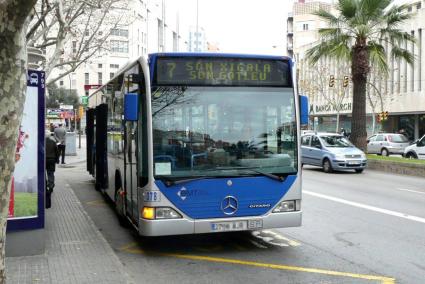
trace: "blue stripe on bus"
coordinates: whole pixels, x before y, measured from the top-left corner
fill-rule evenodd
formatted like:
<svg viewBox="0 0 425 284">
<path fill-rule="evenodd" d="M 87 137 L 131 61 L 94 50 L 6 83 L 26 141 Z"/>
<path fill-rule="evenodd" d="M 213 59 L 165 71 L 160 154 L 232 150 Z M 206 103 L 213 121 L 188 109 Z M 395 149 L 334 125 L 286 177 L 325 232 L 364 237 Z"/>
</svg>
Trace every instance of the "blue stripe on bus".
<svg viewBox="0 0 425 284">
<path fill-rule="evenodd" d="M 253 216 L 258 216 L 263 215 L 276 206 L 277 202 L 285 195 L 296 179 L 296 175 L 291 175 L 286 178 L 284 182 L 276 181 L 266 177 L 221 178 L 198 180 L 168 187 L 160 180 L 155 181 L 155 183 L 166 198 L 175 206 L 190 218 L 197 219 L 234 217 Z M 233 215 L 226 215 L 222 209 L 222 202 L 228 196 L 232 196 L 236 198 L 238 202 L 238 209 Z M 231 180 L 231 186 L 228 185 Z"/>
</svg>

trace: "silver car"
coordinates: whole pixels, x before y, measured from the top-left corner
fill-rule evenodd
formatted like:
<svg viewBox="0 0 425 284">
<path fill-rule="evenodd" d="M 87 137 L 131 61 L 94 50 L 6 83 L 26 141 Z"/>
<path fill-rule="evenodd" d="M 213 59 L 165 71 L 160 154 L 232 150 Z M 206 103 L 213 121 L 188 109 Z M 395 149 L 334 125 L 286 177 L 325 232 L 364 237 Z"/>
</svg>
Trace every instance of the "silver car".
<svg viewBox="0 0 425 284">
<path fill-rule="evenodd" d="M 403 155 L 406 147 L 410 145 L 409 141 L 408 141 L 407 137 L 402 134 L 386 133 L 380 133 L 372 136 L 368 138 L 367 151 L 370 154 L 376 154 L 384 156 L 387 156 L 391 154 L 398 154 Z"/>
<path fill-rule="evenodd" d="M 340 134 L 330 133 L 315 133 L 313 134 L 306 134 L 301 137 L 301 161 L 303 165 L 305 164 L 323 167 L 324 172 L 331 172 L 334 170 L 354 170 L 358 173 L 361 173 L 367 165 L 367 160 L 365 155 L 361 150 L 357 148 L 346 138 Z"/>
</svg>

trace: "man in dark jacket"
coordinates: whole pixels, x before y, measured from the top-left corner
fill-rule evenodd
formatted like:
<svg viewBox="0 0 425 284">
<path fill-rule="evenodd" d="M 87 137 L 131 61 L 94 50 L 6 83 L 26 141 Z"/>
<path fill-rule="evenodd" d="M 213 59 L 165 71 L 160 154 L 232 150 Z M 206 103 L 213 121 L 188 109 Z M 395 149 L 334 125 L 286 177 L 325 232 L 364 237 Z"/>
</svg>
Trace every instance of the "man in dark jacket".
<svg viewBox="0 0 425 284">
<path fill-rule="evenodd" d="M 54 131 L 54 137 L 58 143 L 59 145 L 58 144 L 59 153 L 61 157 L 61 163 L 64 164 L 65 164 L 65 155 L 66 137 L 66 130 L 61 123 L 60 125 L 59 123 L 59 127 L 55 128 Z"/>
<path fill-rule="evenodd" d="M 54 135 L 46 132 L 45 145 L 46 167 L 47 178 L 46 185 L 46 208 L 51 208 L 51 194 L 55 185 L 55 179 L 54 175 L 56 163 L 59 157 L 58 147 L 57 146 L 56 141 L 53 136 Z"/>
</svg>

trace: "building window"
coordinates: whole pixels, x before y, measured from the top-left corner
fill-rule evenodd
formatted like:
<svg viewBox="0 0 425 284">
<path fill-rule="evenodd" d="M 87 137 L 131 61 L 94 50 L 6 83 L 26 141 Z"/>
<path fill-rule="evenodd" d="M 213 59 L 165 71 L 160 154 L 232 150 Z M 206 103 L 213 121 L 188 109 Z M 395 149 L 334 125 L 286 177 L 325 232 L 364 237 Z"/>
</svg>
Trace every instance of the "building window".
<svg viewBox="0 0 425 284">
<path fill-rule="evenodd" d="M 59 82 L 61 87 L 62 86 L 64 85 L 64 81 L 60 80 L 62 81 Z"/>
<path fill-rule="evenodd" d="M 418 11 L 419 10 L 421 9 L 421 2 L 417 3 L 416 7 Z"/>
<path fill-rule="evenodd" d="M 114 76 L 114 73 L 112 71 L 110 74 L 110 78 L 111 80 Z"/>
<path fill-rule="evenodd" d="M 103 65 L 102 64 L 98 64 L 98 67 L 99 69 L 103 67 Z"/>
<path fill-rule="evenodd" d="M 124 37 L 128 38 L 129 33 L 127 29 L 121 29 L 115 28 L 117 29 L 111 29 L 111 35 Z"/>
<path fill-rule="evenodd" d="M 98 84 L 100 85 L 104 84 L 102 82 L 102 74 L 100 71 L 98 74 Z"/>
<path fill-rule="evenodd" d="M 308 24 L 303 24 L 303 30 L 306 31 L 309 29 L 309 28 Z"/>
<path fill-rule="evenodd" d="M 85 73 L 85 85 L 89 85 L 89 73 Z"/>
<path fill-rule="evenodd" d="M 72 52 L 75 54 L 77 51 L 76 47 L 77 45 L 76 41 L 72 41 Z"/>
<path fill-rule="evenodd" d="M 111 50 L 112 52 L 123 53 L 128 53 L 128 41 L 112 40 L 110 41 L 111 45 Z"/>
<path fill-rule="evenodd" d="M 408 8 L 408 12 L 412 12 L 412 6 L 409 6 Z"/>
<path fill-rule="evenodd" d="M 85 30 L 85 36 L 89 36 L 89 30 Z"/>
<path fill-rule="evenodd" d="M 119 65 L 117 64 L 110 64 L 110 68 L 117 69 L 119 68 Z"/>
</svg>

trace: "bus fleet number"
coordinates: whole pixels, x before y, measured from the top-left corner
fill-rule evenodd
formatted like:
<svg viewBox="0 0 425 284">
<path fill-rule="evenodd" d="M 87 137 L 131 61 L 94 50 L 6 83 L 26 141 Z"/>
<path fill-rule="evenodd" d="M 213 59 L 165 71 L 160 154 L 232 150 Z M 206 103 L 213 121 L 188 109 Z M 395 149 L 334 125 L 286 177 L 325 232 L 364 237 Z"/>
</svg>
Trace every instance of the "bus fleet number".
<svg viewBox="0 0 425 284">
<path fill-rule="evenodd" d="M 160 193 L 156 191 L 148 191 L 144 192 L 144 201 L 147 202 L 159 202 L 160 200 Z"/>
</svg>

